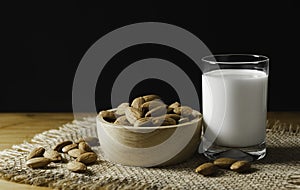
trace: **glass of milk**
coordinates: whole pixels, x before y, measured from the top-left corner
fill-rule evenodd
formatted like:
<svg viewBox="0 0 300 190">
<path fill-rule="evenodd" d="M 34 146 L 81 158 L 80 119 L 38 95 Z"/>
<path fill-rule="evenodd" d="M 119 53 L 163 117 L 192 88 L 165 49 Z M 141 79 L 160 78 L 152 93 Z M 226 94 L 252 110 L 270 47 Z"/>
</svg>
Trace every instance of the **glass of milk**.
<svg viewBox="0 0 300 190">
<path fill-rule="evenodd" d="M 204 57 L 202 61 L 204 68 L 202 76 L 202 98 L 204 127 L 202 145 L 204 155 L 211 159 L 215 159 L 221 157 L 228 157 L 247 160 L 251 161 L 263 158 L 266 154 L 266 127 L 267 105 L 267 87 L 268 81 L 269 59 L 265 56 L 260 55 L 238 54 L 226 54 L 222 55 L 213 55 Z"/>
</svg>

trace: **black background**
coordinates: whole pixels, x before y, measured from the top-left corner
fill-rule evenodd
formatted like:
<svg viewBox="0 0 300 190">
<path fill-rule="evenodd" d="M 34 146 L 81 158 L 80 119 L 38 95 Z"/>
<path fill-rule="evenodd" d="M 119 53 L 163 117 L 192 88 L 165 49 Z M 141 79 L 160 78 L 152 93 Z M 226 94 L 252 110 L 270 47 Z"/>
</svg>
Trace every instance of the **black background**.
<svg viewBox="0 0 300 190">
<path fill-rule="evenodd" d="M 82 57 L 89 47 L 102 36 L 115 29 L 133 23 L 150 21 L 170 23 L 186 29 L 200 38 L 210 49 L 212 53 L 241 53 L 264 54 L 270 58 L 269 94 L 268 98 L 269 106 L 269 111 L 300 111 L 298 76 L 299 72 L 297 68 L 299 64 L 298 56 L 299 48 L 299 6 L 296 5 L 296 1 L 287 0 L 282 1 L 201 1 L 192 3 L 187 1 L 178 2 L 146 1 L 139 1 L 128 3 L 115 2 L 111 3 L 79 3 L 72 1 L 63 3 L 43 2 L 21 2 L 3 6 L 1 28 L 4 33 L 1 40 L 2 52 L 2 58 L 0 72 L 1 85 L 0 104 L 0 111 L 10 112 L 37 111 L 72 111 L 72 83 L 78 65 Z M 109 62 L 98 80 L 96 94 L 96 102 L 98 109 L 105 109 L 110 107 L 110 89 L 116 76 L 124 67 L 137 60 L 149 57 L 157 57 L 169 60 L 179 65 L 191 62 L 187 57 L 173 49 L 162 46 L 149 44 L 130 48 L 119 53 Z M 133 96 L 150 89 L 164 97 L 171 96 L 174 101 L 177 96 L 173 89 L 167 84 L 154 80 L 145 80 L 138 85 L 131 91 Z M 184 69 L 195 84 L 201 99 L 200 72 L 192 63 L 190 67 Z"/>
</svg>

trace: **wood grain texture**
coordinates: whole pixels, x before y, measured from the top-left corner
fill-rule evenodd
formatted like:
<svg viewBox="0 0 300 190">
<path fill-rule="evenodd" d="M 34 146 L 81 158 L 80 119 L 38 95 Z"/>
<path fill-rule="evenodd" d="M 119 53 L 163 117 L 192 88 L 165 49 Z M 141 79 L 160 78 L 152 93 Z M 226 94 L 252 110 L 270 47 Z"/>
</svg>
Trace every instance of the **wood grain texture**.
<svg viewBox="0 0 300 190">
<path fill-rule="evenodd" d="M 0 150 L 8 148 L 15 144 L 21 144 L 24 140 L 29 141 L 36 134 L 51 129 L 56 129 L 63 124 L 69 122 L 73 120 L 73 113 L 0 113 Z M 282 122 L 291 123 L 300 125 L 300 112 L 272 112 L 267 114 L 270 121 L 280 120 Z M 4 180 L 0 180 L 0 189 L 24 189 L 37 190 L 48 189 L 50 188 L 39 187 L 28 185 L 12 183 Z"/>
<path fill-rule="evenodd" d="M 29 141 L 35 134 L 40 133 L 46 130 L 52 129 L 56 129 L 63 124 L 69 122 L 73 120 L 73 113 L 0 113 L 0 151 L 6 148 L 10 148 L 14 144 L 21 144 L 24 140 Z"/>
<path fill-rule="evenodd" d="M 69 122 L 73 120 L 73 113 L 0 113 L 0 151 L 7 148 L 11 148 L 12 145 L 22 143 L 24 140 L 29 141 L 34 135 L 50 129 L 56 129 L 63 124 Z M 0 189 L 4 189 L 17 190 L 21 189 L 28 190 L 43 190 L 50 188 L 40 187 L 29 185 L 19 184 L 3 180 L 0 180 Z"/>
</svg>

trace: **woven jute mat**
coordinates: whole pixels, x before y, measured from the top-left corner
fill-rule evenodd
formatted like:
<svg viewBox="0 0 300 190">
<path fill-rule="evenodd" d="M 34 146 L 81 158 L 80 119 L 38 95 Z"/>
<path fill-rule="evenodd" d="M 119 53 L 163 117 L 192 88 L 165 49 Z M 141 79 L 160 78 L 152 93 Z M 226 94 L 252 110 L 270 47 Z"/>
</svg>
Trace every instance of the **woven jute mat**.
<svg viewBox="0 0 300 190">
<path fill-rule="evenodd" d="M 300 189 L 300 130 L 299 126 L 285 125 L 277 121 L 269 126 L 267 130 L 267 156 L 263 159 L 253 163 L 253 171 L 245 174 L 240 174 L 227 170 L 223 170 L 215 176 L 209 177 L 205 177 L 194 172 L 195 168 L 202 163 L 208 161 L 201 155 L 197 154 L 187 161 L 181 164 L 173 166 L 156 168 L 145 168 L 124 166 L 106 161 L 101 155 L 101 149 L 98 145 L 93 147 L 93 151 L 100 153 L 99 160 L 95 165 L 88 166 L 88 172 L 81 174 L 73 173 L 67 170 L 65 163 L 51 163 L 48 168 L 42 169 L 31 169 L 25 166 L 26 156 L 33 148 L 41 146 L 47 148 L 51 148 L 60 141 L 69 140 L 75 141 L 83 137 L 91 139 L 96 136 L 96 124 L 94 118 L 86 118 L 83 120 L 76 120 L 71 123 L 64 125 L 57 130 L 49 130 L 35 136 L 31 142 L 25 142 L 19 145 L 15 145 L 11 148 L 0 152 L 0 177 L 15 182 L 50 187 L 56 189 L 98 189 L 104 186 L 108 189 L 273 189 Z"/>
</svg>

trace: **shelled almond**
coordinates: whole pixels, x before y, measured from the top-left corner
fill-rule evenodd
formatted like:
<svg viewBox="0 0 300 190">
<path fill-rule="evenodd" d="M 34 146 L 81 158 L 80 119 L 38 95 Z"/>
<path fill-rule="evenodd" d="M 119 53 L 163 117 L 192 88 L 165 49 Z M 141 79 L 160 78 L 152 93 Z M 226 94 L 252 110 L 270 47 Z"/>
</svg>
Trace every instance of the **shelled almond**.
<svg viewBox="0 0 300 190">
<path fill-rule="evenodd" d="M 38 148 L 34 148 L 27 156 L 27 160 L 31 159 L 32 158 L 39 157 L 43 156 L 43 155 L 45 151 L 46 150 L 42 147 L 36 147 Z"/>
<path fill-rule="evenodd" d="M 52 160 L 48 158 L 42 157 L 37 157 L 29 159 L 26 163 L 27 166 L 34 169 L 38 168 L 42 168 L 47 166 Z"/>
<path fill-rule="evenodd" d="M 70 157 L 70 159 L 77 159 L 70 162 L 65 166 L 69 171 L 81 173 L 87 170 L 86 164 L 94 164 L 97 160 L 97 155 L 92 150 L 90 146 L 82 139 L 81 139 L 75 143 L 71 141 L 66 141 L 60 142 L 52 149 L 45 150 L 43 147 L 38 147 L 33 149 L 27 156 L 27 160 L 26 165 L 33 169 L 43 168 L 47 166 L 52 162 L 62 162 L 62 156 L 60 152 L 67 153 Z"/>
<path fill-rule="evenodd" d="M 195 169 L 195 172 L 199 173 L 205 176 L 211 175 L 217 172 L 217 170 L 216 166 L 212 163 L 209 162 L 207 163 L 202 164 Z"/>
<path fill-rule="evenodd" d="M 59 152 L 58 152 L 54 150 L 47 150 L 43 155 L 44 157 L 49 159 L 53 162 L 58 162 L 62 160 L 62 157 Z"/>
<path fill-rule="evenodd" d="M 218 169 L 218 167 L 224 169 L 229 169 L 236 172 L 241 173 L 247 172 L 249 171 L 251 167 L 251 163 L 247 161 L 243 160 L 238 160 L 230 158 L 222 157 L 224 158 L 219 158 L 213 161 L 215 162 L 212 163 L 208 162 L 202 164 L 195 169 L 195 172 L 199 173 L 205 176 L 208 176 L 216 173 Z"/>
<path fill-rule="evenodd" d="M 100 114 L 104 120 L 118 125 L 138 127 L 148 127 L 163 126 L 181 124 L 192 120 L 199 117 L 199 115 L 195 115 L 192 108 L 185 106 L 181 106 L 181 104 L 177 102 L 167 105 L 162 101 L 158 95 L 151 94 L 149 95 L 141 96 L 136 98 L 130 103 L 122 103 L 117 107 L 115 111 L 109 111 L 105 110 L 100 112 Z"/>
</svg>

